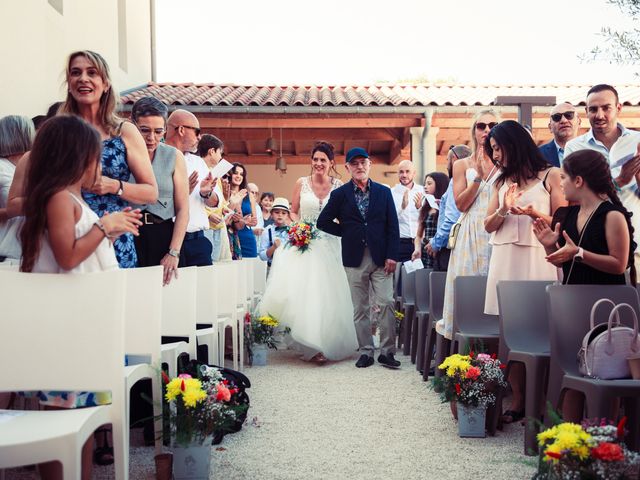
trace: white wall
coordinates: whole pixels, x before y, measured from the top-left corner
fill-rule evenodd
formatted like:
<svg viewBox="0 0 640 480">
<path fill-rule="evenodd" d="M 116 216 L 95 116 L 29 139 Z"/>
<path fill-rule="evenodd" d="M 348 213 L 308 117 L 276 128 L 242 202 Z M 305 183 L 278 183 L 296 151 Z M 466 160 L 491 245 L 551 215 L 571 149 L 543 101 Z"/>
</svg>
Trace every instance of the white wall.
<svg viewBox="0 0 640 480">
<path fill-rule="evenodd" d="M 51 103 L 66 98 L 63 83 L 67 56 L 73 51 L 89 49 L 99 53 L 108 61 L 115 90 L 122 91 L 151 81 L 150 12 L 149 0 L 125 0 L 121 4 L 126 5 L 127 45 L 127 72 L 119 67 L 118 0 L 57 0 L 64 5 L 62 15 L 46 0 L 0 0 L 0 116 L 11 114 L 23 114 L 31 117 L 40 114 L 44 114 Z"/>
</svg>

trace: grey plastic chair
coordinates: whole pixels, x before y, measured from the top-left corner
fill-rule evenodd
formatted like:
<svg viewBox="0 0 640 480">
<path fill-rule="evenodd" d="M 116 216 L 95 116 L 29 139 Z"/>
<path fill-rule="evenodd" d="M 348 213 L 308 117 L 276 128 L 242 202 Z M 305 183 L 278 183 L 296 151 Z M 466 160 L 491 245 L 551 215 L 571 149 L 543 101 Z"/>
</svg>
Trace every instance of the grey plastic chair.
<svg viewBox="0 0 640 480">
<path fill-rule="evenodd" d="M 499 339 L 499 324 L 497 315 L 488 315 L 484 314 L 485 297 L 487 276 L 457 276 L 454 283 L 453 341 L 451 345 L 451 354 L 464 350 L 464 346 L 472 340 L 477 340 L 486 344 L 497 343 Z"/>
<path fill-rule="evenodd" d="M 411 350 L 411 361 L 416 364 L 416 369 L 420 371 L 422 366 L 427 330 L 427 326 L 430 320 L 429 293 L 429 276 L 432 271 L 431 269 L 420 269 L 415 272 L 416 306 L 416 310 L 412 327 Z"/>
<path fill-rule="evenodd" d="M 545 380 L 548 370 L 550 353 L 546 287 L 554 283 L 550 281 L 500 281 L 497 286 L 497 293 L 499 308 L 499 323 L 500 329 L 499 358 L 507 367 L 507 376 L 511 361 L 524 363 L 526 374 L 525 397 L 525 419 L 539 418 L 545 389 Z M 525 455 L 537 454 L 537 445 L 536 436 L 539 430 L 528 420 L 525 425 L 524 450 Z M 501 401 L 499 401 L 499 408 L 501 412 Z"/>
<path fill-rule="evenodd" d="M 405 355 L 410 355 L 411 332 L 415 310 L 415 272 L 407 273 L 404 267 L 402 269 L 401 281 L 402 285 L 402 308 L 404 315 L 401 325 L 401 334 L 403 353 Z"/>
<path fill-rule="evenodd" d="M 553 285 L 547 287 L 548 297 L 550 345 L 550 371 L 547 397 L 554 407 L 559 407 L 565 389 L 575 390 L 584 394 L 586 401 L 586 418 L 608 417 L 612 400 L 616 398 L 624 399 L 625 414 L 628 418 L 627 427 L 630 430 L 626 445 L 635 450 L 639 447 L 640 423 L 640 381 L 631 379 L 613 380 L 602 380 L 585 377 L 578 372 L 577 354 L 582 345 L 583 336 L 590 330 L 590 314 L 593 303 L 602 298 L 609 298 L 615 303 L 629 303 L 640 314 L 640 301 L 635 287 L 622 285 L 573 285 L 563 286 Z M 602 323 L 608 320 L 609 310 L 601 306 L 601 311 L 597 314 L 596 323 Z M 623 324 L 631 325 L 630 313 L 623 310 L 620 315 Z"/>
<path fill-rule="evenodd" d="M 436 347 L 436 337 L 442 337 L 435 331 L 435 326 L 436 322 L 442 319 L 443 313 L 444 300 L 447 272 L 431 272 L 429 276 L 429 321 L 426 325 L 426 339 L 422 367 L 424 381 L 428 380 L 431 363 Z M 439 364 L 438 362 L 436 365 L 436 371 Z"/>
</svg>

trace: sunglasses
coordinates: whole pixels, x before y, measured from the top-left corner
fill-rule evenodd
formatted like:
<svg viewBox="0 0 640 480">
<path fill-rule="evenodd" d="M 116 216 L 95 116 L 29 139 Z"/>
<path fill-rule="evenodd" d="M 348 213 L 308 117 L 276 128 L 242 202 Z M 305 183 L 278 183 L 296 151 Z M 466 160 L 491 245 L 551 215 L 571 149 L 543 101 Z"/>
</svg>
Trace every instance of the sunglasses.
<svg viewBox="0 0 640 480">
<path fill-rule="evenodd" d="M 572 120 L 575 116 L 575 112 L 573 111 L 566 111 L 568 112 L 558 113 L 552 114 L 550 118 L 555 122 L 557 122 L 561 121 L 562 117 L 566 118 L 568 120 Z"/>
<path fill-rule="evenodd" d="M 175 126 L 175 129 L 177 129 L 181 127 L 193 130 L 195 132 L 196 136 L 200 135 L 201 129 L 202 128 L 185 125 L 178 125 L 180 126 Z"/>
<path fill-rule="evenodd" d="M 485 122 L 480 122 L 476 123 L 476 129 L 482 131 L 486 129 L 488 126 L 490 130 L 491 129 L 494 128 L 497 124 L 497 122 L 483 123 Z"/>
<path fill-rule="evenodd" d="M 152 134 L 157 137 L 159 137 L 163 136 L 165 132 L 164 128 L 151 129 L 146 127 L 139 127 L 140 132 L 143 137 L 147 137 L 151 135 Z"/>
<path fill-rule="evenodd" d="M 455 147 L 456 146 L 452 145 L 449 147 L 449 151 L 451 151 L 456 159 L 460 159 L 460 158 L 456 151 L 455 152 Z"/>
</svg>

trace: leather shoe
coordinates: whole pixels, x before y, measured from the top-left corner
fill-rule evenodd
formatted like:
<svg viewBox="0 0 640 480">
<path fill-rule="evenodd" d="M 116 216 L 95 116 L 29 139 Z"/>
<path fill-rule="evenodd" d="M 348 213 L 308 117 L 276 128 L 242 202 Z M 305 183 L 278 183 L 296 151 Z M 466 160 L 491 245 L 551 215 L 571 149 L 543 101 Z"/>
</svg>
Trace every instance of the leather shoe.
<svg viewBox="0 0 640 480">
<path fill-rule="evenodd" d="M 386 354 L 388 355 L 380 355 L 378 358 L 378 362 L 382 365 L 389 368 L 396 369 L 400 368 L 401 363 L 394 358 L 394 354 L 390 353 Z"/>
<path fill-rule="evenodd" d="M 370 366 L 374 364 L 374 358 L 365 354 L 362 354 L 356 363 L 356 367 L 361 368 L 365 368 Z"/>
</svg>

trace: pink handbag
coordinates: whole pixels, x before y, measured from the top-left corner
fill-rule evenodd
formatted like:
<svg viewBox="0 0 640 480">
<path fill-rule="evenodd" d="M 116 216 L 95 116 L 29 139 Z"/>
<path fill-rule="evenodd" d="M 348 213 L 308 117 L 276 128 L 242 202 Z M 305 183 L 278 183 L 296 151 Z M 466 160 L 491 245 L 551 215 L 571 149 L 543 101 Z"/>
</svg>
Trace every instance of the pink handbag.
<svg viewBox="0 0 640 480">
<path fill-rule="evenodd" d="M 618 379 L 631 378 L 627 357 L 640 351 L 640 337 L 638 333 L 638 319 L 635 311 L 632 306 L 626 303 L 615 305 L 611 299 L 599 299 L 593 306 L 591 310 L 590 321 L 591 330 L 584 337 L 582 347 L 578 353 L 579 370 L 582 375 L 600 379 Z M 595 314 L 598 306 L 604 303 L 613 305 L 608 322 L 595 325 Z M 619 312 L 623 308 L 630 309 L 634 322 L 634 328 L 621 326 Z"/>
</svg>

